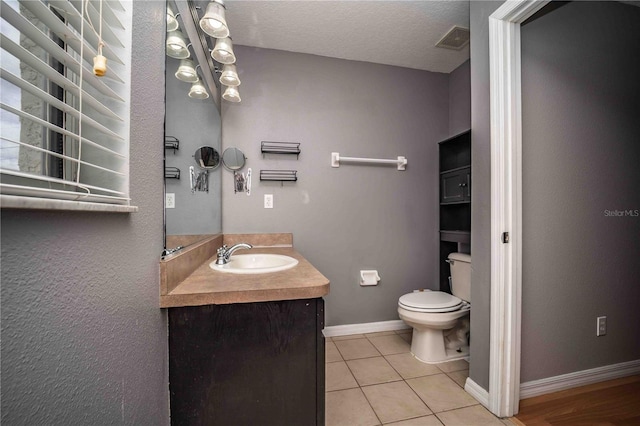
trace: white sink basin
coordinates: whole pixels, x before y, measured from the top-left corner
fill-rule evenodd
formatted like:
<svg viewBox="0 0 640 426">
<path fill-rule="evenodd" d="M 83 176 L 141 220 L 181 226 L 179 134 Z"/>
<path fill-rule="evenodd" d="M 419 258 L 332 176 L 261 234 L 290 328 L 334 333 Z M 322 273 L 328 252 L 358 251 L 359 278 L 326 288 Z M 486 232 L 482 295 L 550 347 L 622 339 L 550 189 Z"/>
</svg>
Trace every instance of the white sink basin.
<svg viewBox="0 0 640 426">
<path fill-rule="evenodd" d="M 237 255 L 233 254 L 228 263 L 223 265 L 217 265 L 215 261 L 208 264 L 212 269 L 220 272 L 238 274 L 257 274 L 283 271 L 294 267 L 298 264 L 298 260 L 289 256 L 274 254 L 245 254 Z"/>
</svg>

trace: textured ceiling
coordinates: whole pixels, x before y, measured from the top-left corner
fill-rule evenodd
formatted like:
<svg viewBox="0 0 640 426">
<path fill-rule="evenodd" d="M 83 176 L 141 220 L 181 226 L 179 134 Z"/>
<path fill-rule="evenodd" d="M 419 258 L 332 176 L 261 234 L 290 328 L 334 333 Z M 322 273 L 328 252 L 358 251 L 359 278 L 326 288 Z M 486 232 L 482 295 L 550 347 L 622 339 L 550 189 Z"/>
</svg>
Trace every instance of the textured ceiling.
<svg viewBox="0 0 640 426">
<path fill-rule="evenodd" d="M 433 47 L 454 25 L 469 28 L 469 1 L 327 1 L 323 0 L 309 1 L 294 0 L 282 1 L 260 1 L 226 0 L 227 20 L 234 44 L 291 51 L 345 59 L 378 63 L 445 73 L 451 72 L 469 58 L 469 45 L 459 51 Z"/>
</svg>

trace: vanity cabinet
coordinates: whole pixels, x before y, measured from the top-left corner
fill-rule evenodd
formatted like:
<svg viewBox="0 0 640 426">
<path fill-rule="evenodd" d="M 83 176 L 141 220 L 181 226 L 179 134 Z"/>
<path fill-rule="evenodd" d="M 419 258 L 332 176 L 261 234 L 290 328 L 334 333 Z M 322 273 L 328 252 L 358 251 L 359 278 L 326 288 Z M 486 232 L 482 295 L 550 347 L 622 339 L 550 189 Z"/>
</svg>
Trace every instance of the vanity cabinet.
<svg viewBox="0 0 640 426">
<path fill-rule="evenodd" d="M 449 253 L 458 252 L 470 253 L 471 207 L 471 131 L 466 131 L 439 143 L 440 186 L 440 206 L 439 210 L 440 222 L 440 243 L 439 264 L 440 290 L 450 292 L 449 280 L 450 270 L 447 260 Z"/>
<path fill-rule="evenodd" d="M 169 365 L 171 425 L 324 425 L 325 370 L 325 346 L 322 331 L 324 324 L 324 302 L 322 298 L 309 299 L 169 308 Z"/>
</svg>

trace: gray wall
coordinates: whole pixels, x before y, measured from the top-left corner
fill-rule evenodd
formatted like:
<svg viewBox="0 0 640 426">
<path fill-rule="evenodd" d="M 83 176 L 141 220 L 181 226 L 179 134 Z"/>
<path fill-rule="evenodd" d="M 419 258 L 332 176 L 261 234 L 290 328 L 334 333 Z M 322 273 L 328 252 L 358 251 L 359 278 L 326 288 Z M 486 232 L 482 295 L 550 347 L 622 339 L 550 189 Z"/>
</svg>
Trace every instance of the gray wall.
<svg viewBox="0 0 640 426">
<path fill-rule="evenodd" d="M 471 275 L 473 308 L 471 326 L 471 348 L 472 360 L 469 374 L 472 380 L 487 391 L 489 387 L 490 276 L 490 250 L 491 198 L 490 177 L 491 168 L 490 153 L 489 57 L 488 16 L 504 3 L 500 1 L 472 1 L 470 5 L 471 57 L 470 61 L 471 71 L 471 117 L 472 139 L 472 207 L 471 240 L 472 268 Z"/>
<path fill-rule="evenodd" d="M 197 148 L 204 146 L 210 146 L 216 149 L 221 157 L 221 121 L 219 112 L 211 96 L 204 100 L 192 99 L 187 95 L 191 85 L 175 78 L 175 73 L 180 61 L 167 56 L 166 67 L 166 116 L 165 120 L 166 134 L 177 137 L 180 141 L 179 151 L 165 150 L 166 165 L 181 169 L 181 179 L 166 179 L 166 192 L 175 194 L 176 208 L 166 210 L 166 231 L 168 235 L 184 235 L 213 234 L 221 232 L 221 182 L 222 166 L 209 172 L 209 192 L 191 192 L 190 183 L 189 167 L 194 165 L 196 174 L 202 171 L 196 164 L 193 156 Z"/>
<path fill-rule="evenodd" d="M 640 247 L 640 145 L 638 141 L 640 129 L 640 8 L 615 2 L 573 2 L 523 27 L 522 32 L 523 136 L 523 275 L 522 376 L 524 382 L 621 362 L 640 359 L 639 261 Z M 596 316 L 608 317 L 608 335 L 596 338 Z M 633 216 L 608 216 L 606 210 L 633 210 Z"/>
<path fill-rule="evenodd" d="M 166 315 L 159 307 L 159 256 L 162 249 L 162 148 L 164 105 L 164 27 L 164 7 L 162 2 L 135 2 L 133 41 L 131 156 L 131 195 L 140 212 L 132 214 L 107 214 L 83 212 L 59 212 L 2 210 L 2 290 L 1 307 L 2 329 L 2 423 L 7 425 L 64 424 L 169 424 L 168 391 L 167 333 Z"/>
<path fill-rule="evenodd" d="M 223 232 L 293 232 L 295 247 L 331 281 L 331 293 L 326 297 L 327 326 L 397 319 L 398 296 L 417 288 L 435 288 L 437 282 L 438 218 L 438 175 L 437 142 L 449 136 L 448 114 L 449 108 L 448 75 L 374 64 L 237 46 L 242 102 L 238 104 L 223 103 L 223 147 L 236 146 L 245 152 L 255 177 L 251 196 L 233 193 L 231 172 L 223 172 Z M 329 166 L 332 150 L 346 156 L 383 158 L 408 157 L 407 171 L 398 171 L 392 166 L 354 165 Z M 261 140 L 301 142 L 300 159 L 279 155 L 260 156 Z M 259 182 L 259 169 L 298 169 L 299 181 L 294 183 Z M 382 279 L 377 287 L 359 287 L 358 272 L 362 269 L 377 269 Z M 263 209 L 264 193 L 274 194 L 274 209 Z"/>
<path fill-rule="evenodd" d="M 471 123 L 471 99 L 470 60 L 468 60 L 449 74 L 449 131 L 450 135 L 455 135 L 470 129 Z"/>
</svg>

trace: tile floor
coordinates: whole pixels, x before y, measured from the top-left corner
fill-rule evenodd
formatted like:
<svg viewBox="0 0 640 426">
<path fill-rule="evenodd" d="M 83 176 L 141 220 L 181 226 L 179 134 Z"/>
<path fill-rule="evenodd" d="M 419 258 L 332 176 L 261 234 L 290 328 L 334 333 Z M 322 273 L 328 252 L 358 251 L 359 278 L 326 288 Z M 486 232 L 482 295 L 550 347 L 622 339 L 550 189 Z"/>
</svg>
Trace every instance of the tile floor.
<svg viewBox="0 0 640 426">
<path fill-rule="evenodd" d="M 369 426 L 385 424 L 413 426 L 429 426 L 433 425 L 460 426 L 493 425 L 497 426 L 512 425 L 509 420 L 502 420 L 494 416 L 462 389 L 468 374 L 468 363 L 463 360 L 434 365 L 420 363 L 410 353 L 411 330 L 401 330 L 326 338 L 326 426 Z"/>
</svg>

